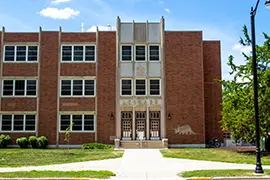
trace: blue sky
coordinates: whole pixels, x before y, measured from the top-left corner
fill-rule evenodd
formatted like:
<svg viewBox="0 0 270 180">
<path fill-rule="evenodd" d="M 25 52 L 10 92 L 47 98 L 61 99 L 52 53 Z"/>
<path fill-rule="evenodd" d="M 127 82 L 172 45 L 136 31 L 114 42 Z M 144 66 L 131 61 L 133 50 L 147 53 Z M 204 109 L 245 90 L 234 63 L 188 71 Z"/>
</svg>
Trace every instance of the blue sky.
<svg viewBox="0 0 270 180">
<path fill-rule="evenodd" d="M 40 25 L 45 30 L 58 30 L 60 25 L 64 31 L 80 31 L 82 21 L 86 30 L 96 25 L 103 27 L 109 24 L 115 26 L 116 17 L 119 15 L 122 21 L 130 21 L 134 20 L 143 22 L 147 21 L 159 21 L 162 15 L 165 19 L 165 28 L 168 30 L 202 30 L 204 39 L 207 40 L 221 40 L 222 48 L 222 70 L 224 79 L 229 79 L 227 63 L 227 58 L 230 54 L 234 55 L 237 63 L 240 64 L 245 62 L 241 55 L 241 51 L 248 51 L 249 49 L 241 47 L 238 43 L 242 27 L 245 23 L 249 28 L 250 18 L 249 14 L 251 6 L 255 6 L 256 0 L 1 0 L 0 13 L 0 21 L 2 26 L 5 26 L 7 32 L 14 31 L 18 32 L 33 31 L 38 31 Z M 258 43 L 262 43 L 263 39 L 261 32 L 265 32 L 270 34 L 270 12 L 265 9 L 264 0 L 262 0 L 256 18 L 256 30 Z"/>
</svg>

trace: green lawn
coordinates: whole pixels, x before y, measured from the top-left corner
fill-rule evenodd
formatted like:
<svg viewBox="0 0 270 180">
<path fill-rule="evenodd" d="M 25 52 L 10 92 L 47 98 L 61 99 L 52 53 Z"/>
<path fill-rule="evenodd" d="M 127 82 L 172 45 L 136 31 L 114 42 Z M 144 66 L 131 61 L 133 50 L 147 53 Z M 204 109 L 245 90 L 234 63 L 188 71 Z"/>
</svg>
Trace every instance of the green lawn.
<svg viewBox="0 0 270 180">
<path fill-rule="evenodd" d="M 108 171 L 66 171 L 68 172 L 60 171 L 23 171 L 21 172 L 10 172 L 0 173 L 0 177 L 3 178 L 102 178 L 102 179 L 111 177 L 116 175 L 112 172 Z"/>
<path fill-rule="evenodd" d="M 227 177 L 244 176 L 259 176 L 254 174 L 254 170 L 197 170 L 195 171 L 188 171 L 181 173 L 177 174 L 180 176 L 185 177 L 183 178 L 198 177 Z M 264 170 L 264 176 L 269 176 L 270 174 L 270 170 Z"/>
<path fill-rule="evenodd" d="M 187 159 L 200 160 L 213 161 L 226 162 L 235 163 L 250 164 L 254 164 L 255 162 L 255 155 L 251 155 L 240 153 L 224 150 L 219 149 L 201 148 L 183 148 L 179 149 L 175 149 L 161 150 L 161 154 L 162 153 L 164 157 L 173 158 L 180 158 Z M 262 157 L 262 164 L 266 165 L 270 165 L 270 156 L 264 156 L 266 157 Z"/>
<path fill-rule="evenodd" d="M 92 160 L 98 160 L 114 158 L 119 158 L 123 156 L 123 151 L 107 150 L 98 150 L 76 149 L 70 149 L 69 151 L 66 149 L 0 149 L 0 167 L 8 167 L 31 166 L 48 165 L 53 164 L 60 164 L 76 162 L 80 162 Z M 75 154 L 64 154 L 68 151 Z"/>
</svg>

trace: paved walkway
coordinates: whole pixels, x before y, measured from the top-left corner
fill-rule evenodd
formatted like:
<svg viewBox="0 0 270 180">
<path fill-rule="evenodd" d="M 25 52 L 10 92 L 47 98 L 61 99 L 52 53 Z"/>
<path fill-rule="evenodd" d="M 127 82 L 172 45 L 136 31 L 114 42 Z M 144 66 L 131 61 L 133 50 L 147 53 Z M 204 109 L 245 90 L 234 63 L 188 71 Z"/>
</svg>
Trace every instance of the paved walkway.
<svg viewBox="0 0 270 180">
<path fill-rule="evenodd" d="M 43 166 L 30 167 L 12 168 L 0 168 L 0 172 L 22 171 L 37 170 L 58 170 L 65 171 L 92 170 L 108 170 L 116 173 L 118 175 L 111 179 L 118 180 L 126 179 L 131 180 L 148 180 L 152 179 L 159 180 L 176 180 L 182 179 L 177 176 L 177 173 L 184 171 L 190 170 L 211 169 L 253 169 L 256 167 L 254 165 L 240 164 L 227 163 L 215 162 L 204 161 L 190 160 L 181 159 L 163 158 L 159 150 L 155 149 L 129 149 L 125 151 L 123 158 L 119 159 L 113 159 L 96 161 L 82 162 L 66 164 Z M 270 169 L 270 166 L 262 166 L 266 169 Z"/>
</svg>

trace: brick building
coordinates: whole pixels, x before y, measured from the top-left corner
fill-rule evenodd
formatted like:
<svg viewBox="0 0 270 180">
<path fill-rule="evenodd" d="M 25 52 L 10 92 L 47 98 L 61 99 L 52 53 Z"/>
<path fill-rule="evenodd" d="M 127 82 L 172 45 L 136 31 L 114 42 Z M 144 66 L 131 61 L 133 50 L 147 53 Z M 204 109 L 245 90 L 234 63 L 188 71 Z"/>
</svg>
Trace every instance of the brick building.
<svg viewBox="0 0 270 180">
<path fill-rule="evenodd" d="M 40 31 L 36 33 L 17 33 L 5 32 L 4 27 L 0 33 L 1 43 L 0 85 L 1 93 L 0 104 L 1 110 L 0 133 L 11 134 L 14 141 L 17 137 L 33 135 L 39 136 L 44 135 L 48 137 L 50 146 L 55 147 L 64 146 L 64 131 L 70 123 L 74 122 L 71 132 L 71 144 L 76 146 L 89 142 L 114 143 L 118 138 L 122 144 L 126 142 L 135 142 L 140 136 L 147 142 L 159 142 L 167 138 L 170 146 L 178 147 L 189 146 L 203 147 L 206 139 L 213 137 L 223 138 L 219 125 L 221 106 L 221 86 L 214 82 L 214 78 L 221 78 L 220 41 L 203 41 L 201 31 L 165 31 L 164 18 L 159 22 L 136 23 L 132 22 L 122 22 L 117 18 L 116 31 L 79 32 L 62 32 L 61 28 L 57 31 Z"/>
</svg>

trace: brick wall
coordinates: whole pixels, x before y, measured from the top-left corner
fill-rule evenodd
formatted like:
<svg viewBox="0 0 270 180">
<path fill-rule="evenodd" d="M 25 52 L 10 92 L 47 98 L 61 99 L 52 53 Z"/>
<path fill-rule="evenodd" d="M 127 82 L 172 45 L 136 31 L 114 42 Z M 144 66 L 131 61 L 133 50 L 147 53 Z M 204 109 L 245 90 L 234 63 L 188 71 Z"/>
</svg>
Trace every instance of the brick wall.
<svg viewBox="0 0 270 180">
<path fill-rule="evenodd" d="M 95 111 L 95 98 L 85 97 L 87 98 L 70 98 L 64 97 L 66 98 L 60 98 L 60 111 Z"/>
<path fill-rule="evenodd" d="M 115 111 L 116 97 L 115 93 L 116 87 L 116 46 L 116 32 L 100 32 L 98 42 L 98 65 L 97 94 L 98 102 L 97 125 L 97 133 L 98 141 L 104 143 L 113 143 L 113 140 L 110 140 L 110 136 L 115 136 L 116 134 L 115 129 L 116 131 L 115 123 L 116 119 L 112 120 L 110 118 L 111 111 L 115 118 Z"/>
<path fill-rule="evenodd" d="M 36 111 L 36 98 L 2 98 L 1 110 L 4 111 Z"/>
<path fill-rule="evenodd" d="M 61 69 L 60 76 L 95 76 L 96 74 L 96 63 L 62 63 L 61 65 Z"/>
<path fill-rule="evenodd" d="M 40 78 L 39 76 L 40 84 L 39 88 L 40 92 L 40 100 L 39 123 L 39 136 L 43 135 L 48 136 L 49 144 L 55 144 L 56 142 L 57 115 L 57 90 L 58 78 L 57 80 L 58 72 L 58 49 L 59 45 L 58 40 L 58 32 L 42 32 L 41 38 L 40 51 Z"/>
<path fill-rule="evenodd" d="M 16 42 L 14 43 L 21 42 L 38 42 L 39 40 L 39 33 L 5 33 L 4 38 L 4 42 Z"/>
<path fill-rule="evenodd" d="M 88 32 L 90 33 L 61 33 L 61 42 L 96 42 L 96 33 Z"/>
<path fill-rule="evenodd" d="M 171 113 L 171 120 L 166 119 L 166 130 L 169 144 L 204 144 L 204 112 L 203 73 L 202 35 L 202 32 L 165 32 L 165 74 L 166 90 L 165 94 L 166 98 L 166 114 Z M 196 134 L 190 135 L 180 135 L 175 133 L 175 129 L 179 126 L 183 126 L 188 124 Z"/>
<path fill-rule="evenodd" d="M 38 63 L 4 63 L 3 66 L 3 76 L 38 76 Z"/>
<path fill-rule="evenodd" d="M 222 139 L 223 138 L 223 134 L 221 130 L 219 121 L 221 120 L 222 100 L 222 89 L 221 85 L 215 82 L 214 83 L 214 79 L 221 79 L 221 69 L 220 46 L 220 42 L 218 41 L 205 41 L 204 43 L 203 41 L 204 59 L 204 83 L 205 91 L 204 89 L 205 97 L 205 118 L 206 140 L 210 138 L 215 137 Z"/>
<path fill-rule="evenodd" d="M 95 142 L 95 133 L 79 133 L 75 132 L 77 133 L 70 133 L 70 144 L 77 145 L 86 143 Z M 64 133 L 58 133 L 60 134 L 59 139 L 59 144 L 64 145 L 62 144 L 67 144 L 64 140 Z"/>
</svg>

